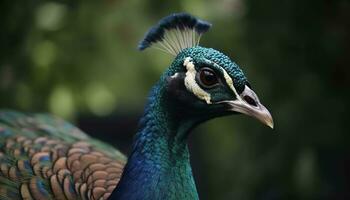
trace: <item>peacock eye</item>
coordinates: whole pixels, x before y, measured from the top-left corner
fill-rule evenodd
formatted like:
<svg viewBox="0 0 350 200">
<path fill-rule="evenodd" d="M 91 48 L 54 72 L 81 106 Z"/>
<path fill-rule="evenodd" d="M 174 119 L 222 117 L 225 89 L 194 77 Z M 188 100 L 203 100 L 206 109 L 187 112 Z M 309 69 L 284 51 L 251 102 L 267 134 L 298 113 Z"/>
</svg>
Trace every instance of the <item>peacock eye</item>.
<svg viewBox="0 0 350 200">
<path fill-rule="evenodd" d="M 218 84 L 218 79 L 215 73 L 212 69 L 208 68 L 202 68 L 199 73 L 199 81 L 202 86 L 208 88 L 210 88 Z"/>
</svg>

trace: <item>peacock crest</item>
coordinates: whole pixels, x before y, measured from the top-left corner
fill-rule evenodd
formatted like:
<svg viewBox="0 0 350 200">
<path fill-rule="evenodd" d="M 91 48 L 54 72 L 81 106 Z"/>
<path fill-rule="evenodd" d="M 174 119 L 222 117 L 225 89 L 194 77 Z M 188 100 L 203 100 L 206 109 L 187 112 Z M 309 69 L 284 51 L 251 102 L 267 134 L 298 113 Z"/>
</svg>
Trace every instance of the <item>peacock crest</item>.
<svg viewBox="0 0 350 200">
<path fill-rule="evenodd" d="M 139 44 L 138 49 L 143 50 L 151 46 L 162 51 L 166 52 L 175 56 L 177 55 L 184 49 L 197 46 L 199 45 L 200 39 L 203 33 L 207 32 L 210 28 L 211 24 L 205 21 L 196 18 L 186 13 L 176 13 L 168 16 L 160 20 L 158 24 L 152 27 L 146 34 L 143 40 Z"/>
</svg>

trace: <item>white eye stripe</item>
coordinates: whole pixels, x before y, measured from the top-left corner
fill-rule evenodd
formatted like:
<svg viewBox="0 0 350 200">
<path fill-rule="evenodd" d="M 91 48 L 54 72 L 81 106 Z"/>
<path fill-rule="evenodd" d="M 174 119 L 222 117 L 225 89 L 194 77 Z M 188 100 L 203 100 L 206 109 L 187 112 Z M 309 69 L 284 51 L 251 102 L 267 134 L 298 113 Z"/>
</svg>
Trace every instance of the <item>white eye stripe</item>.
<svg viewBox="0 0 350 200">
<path fill-rule="evenodd" d="M 211 95 L 207 92 L 202 89 L 197 83 L 195 79 L 197 71 L 196 70 L 191 57 L 186 57 L 183 64 L 185 66 L 187 70 L 186 75 L 184 81 L 185 87 L 186 85 L 187 90 L 191 92 L 200 99 L 205 101 L 207 104 L 211 104 Z"/>
<path fill-rule="evenodd" d="M 224 76 L 225 80 L 227 84 L 234 93 L 236 97 L 238 100 L 242 100 L 240 96 L 236 90 L 233 84 L 233 80 L 232 79 L 228 74 L 225 69 L 224 69 L 220 66 L 218 66 L 222 69 Z"/>
<path fill-rule="evenodd" d="M 236 97 L 238 100 L 242 100 L 240 96 L 236 90 L 233 84 L 233 80 L 232 79 L 225 69 L 219 65 L 209 60 L 208 61 L 207 59 L 208 63 L 212 63 L 214 65 L 218 68 L 222 70 L 224 77 L 226 83 L 234 93 Z"/>
</svg>

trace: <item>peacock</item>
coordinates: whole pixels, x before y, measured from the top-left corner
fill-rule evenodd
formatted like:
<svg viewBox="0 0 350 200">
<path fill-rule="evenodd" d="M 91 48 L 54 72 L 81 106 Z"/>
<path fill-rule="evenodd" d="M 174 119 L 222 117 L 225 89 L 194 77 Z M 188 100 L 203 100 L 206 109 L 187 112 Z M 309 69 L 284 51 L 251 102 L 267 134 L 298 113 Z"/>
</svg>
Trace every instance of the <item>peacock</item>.
<svg viewBox="0 0 350 200">
<path fill-rule="evenodd" d="M 190 164 L 190 157 L 187 142 L 191 130 L 199 124 L 213 118 L 240 113 L 254 117 L 273 129 L 273 122 L 271 114 L 260 102 L 244 74 L 237 64 L 224 54 L 214 49 L 199 46 L 199 42 L 202 35 L 209 30 L 211 24 L 186 13 L 175 13 L 163 18 L 145 34 L 144 38 L 139 44 L 138 49 L 142 50 L 152 47 L 173 55 L 175 59 L 151 90 L 133 142 L 130 154 L 127 158 L 112 146 L 92 138 L 73 125 L 55 116 L 48 114 L 32 114 L 6 110 L 0 111 L 0 200 L 23 199 L 27 200 L 60 199 L 67 199 L 98 200 L 102 199 L 121 200 L 188 200 L 199 199 Z"/>
</svg>

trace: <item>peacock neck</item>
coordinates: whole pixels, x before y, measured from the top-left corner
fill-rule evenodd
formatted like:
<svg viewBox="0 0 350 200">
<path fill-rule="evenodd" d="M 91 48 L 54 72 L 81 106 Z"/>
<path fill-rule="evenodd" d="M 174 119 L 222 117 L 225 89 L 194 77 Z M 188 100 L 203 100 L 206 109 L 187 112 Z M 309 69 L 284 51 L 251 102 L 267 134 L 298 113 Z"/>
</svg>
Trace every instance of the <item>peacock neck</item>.
<svg viewBox="0 0 350 200">
<path fill-rule="evenodd" d="M 139 129 L 134 141 L 131 154 L 126 165 L 121 179 L 117 187 L 111 196 L 111 199 L 152 199 L 156 200 L 173 199 L 198 199 L 198 196 L 192 174 L 190 163 L 189 152 L 187 144 L 188 131 L 196 124 L 196 120 L 188 120 L 181 114 L 163 92 L 164 88 L 156 86 L 152 91 L 143 116 L 140 122 Z"/>
</svg>

